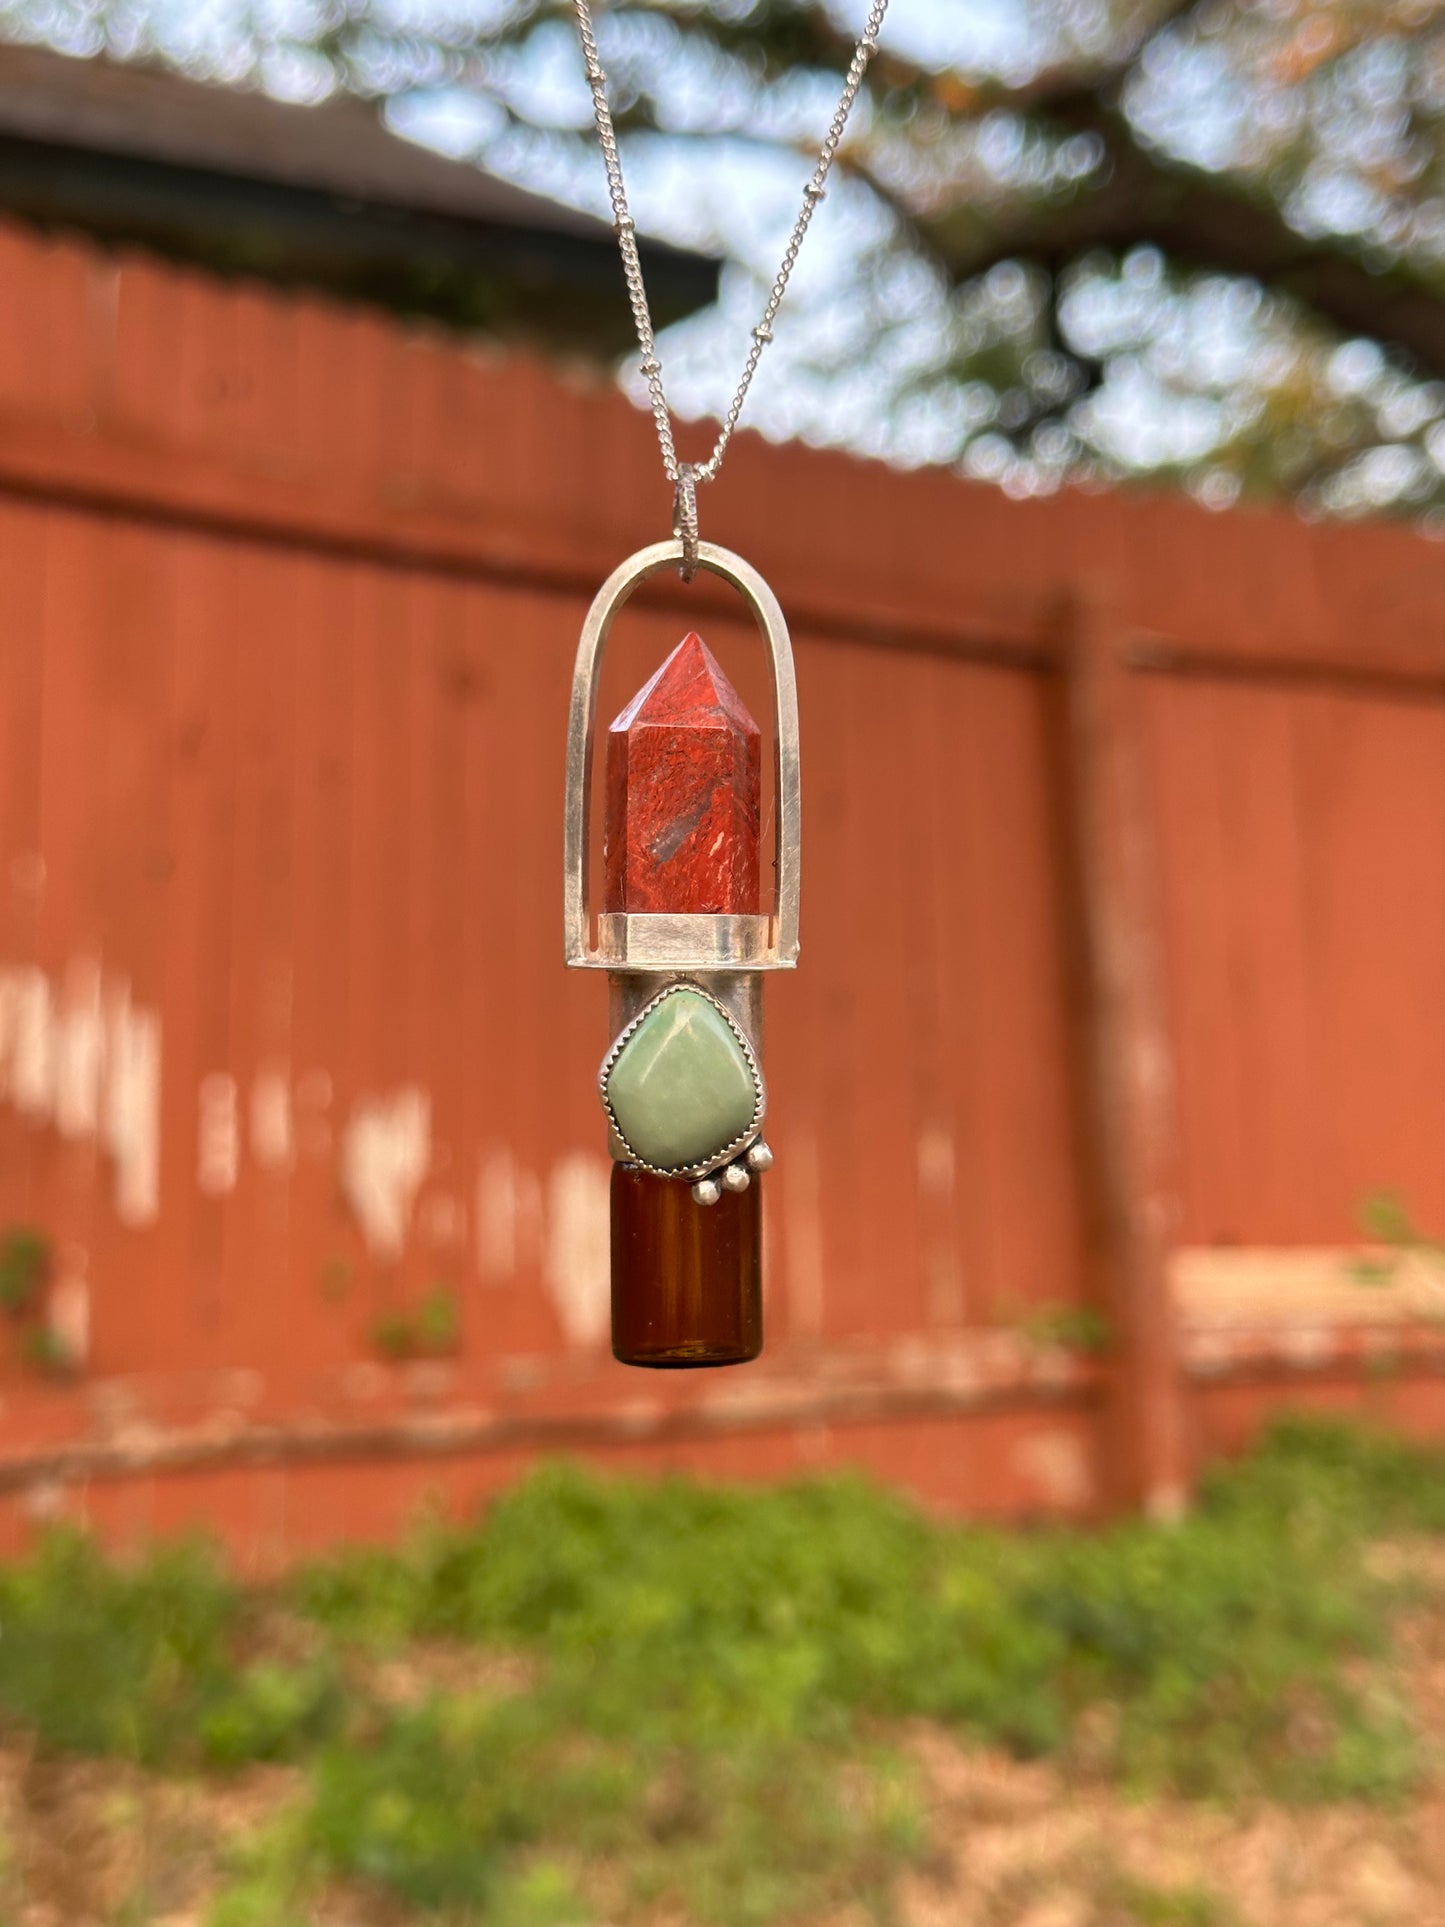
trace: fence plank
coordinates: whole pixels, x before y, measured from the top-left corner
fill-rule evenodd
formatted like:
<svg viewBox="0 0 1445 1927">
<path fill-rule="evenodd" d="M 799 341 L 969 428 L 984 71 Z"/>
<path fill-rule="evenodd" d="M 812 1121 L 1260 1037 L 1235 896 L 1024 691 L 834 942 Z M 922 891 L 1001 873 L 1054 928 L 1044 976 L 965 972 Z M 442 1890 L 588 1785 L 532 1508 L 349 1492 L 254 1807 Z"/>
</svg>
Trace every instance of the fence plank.
<svg viewBox="0 0 1445 1927">
<path fill-rule="evenodd" d="M 1067 669 L 1070 758 L 1076 843 L 1087 952 L 1087 1025 L 1097 1131 L 1100 1225 L 1114 1346 L 1113 1467 L 1117 1493 L 1156 1516 L 1172 1516 L 1184 1506 L 1189 1485 L 1183 1386 L 1167 1263 L 1177 1192 L 1171 1053 L 1163 997 L 1157 882 L 1144 776 L 1141 691 L 1123 660 L 1118 622 L 1096 588 L 1080 596 L 1074 615 Z"/>
</svg>

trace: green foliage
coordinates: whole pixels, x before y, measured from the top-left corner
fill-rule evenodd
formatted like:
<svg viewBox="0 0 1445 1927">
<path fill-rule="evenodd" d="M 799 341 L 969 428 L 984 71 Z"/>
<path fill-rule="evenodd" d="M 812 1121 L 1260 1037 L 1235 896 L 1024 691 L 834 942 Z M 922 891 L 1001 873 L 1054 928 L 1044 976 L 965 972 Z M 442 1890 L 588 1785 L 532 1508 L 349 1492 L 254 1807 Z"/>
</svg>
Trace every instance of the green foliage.
<svg viewBox="0 0 1445 1927">
<path fill-rule="evenodd" d="M 399 1360 L 412 1355 L 412 1328 L 410 1319 L 400 1312 L 385 1312 L 376 1318 L 372 1327 L 372 1341 L 375 1348 L 384 1358 Z"/>
<path fill-rule="evenodd" d="M 54 1378 L 65 1378 L 77 1370 L 77 1361 L 61 1334 L 48 1326 L 31 1326 L 23 1333 L 20 1346 L 22 1359 L 29 1368 L 42 1375 Z"/>
<path fill-rule="evenodd" d="M 16 1343 L 20 1360 L 34 1372 L 56 1378 L 68 1376 L 78 1368 L 79 1362 L 60 1332 L 43 1322 L 43 1294 L 51 1269 L 51 1248 L 44 1234 L 32 1227 L 12 1227 L 0 1237 L 0 1309 L 17 1324 Z"/>
<path fill-rule="evenodd" d="M 323 1655 L 306 1663 L 288 1663 L 276 1660 L 257 1660 L 228 1675 L 227 1690 L 209 1699 L 201 1710 L 197 1731 L 206 1762 L 221 1767 L 296 1758 L 341 1727 L 346 1704 L 339 1667 L 333 1655 Z"/>
<path fill-rule="evenodd" d="M 251 1841 L 236 1858 L 232 1878 L 206 1916 L 206 1927 L 311 1927 L 316 1916 L 311 1902 L 324 1867 L 316 1834 L 333 1824 L 342 1861 L 351 1866 L 372 1858 L 393 1866 L 399 1836 L 405 1841 L 407 1820 L 416 1818 L 409 1788 L 403 1788 L 392 1808 L 381 1815 L 383 1845 L 376 1851 L 358 1839 L 358 1822 L 378 1820 L 373 1803 L 348 1816 L 329 1808 L 319 1830 L 308 1807 L 297 1805 Z M 455 1830 L 445 1830 L 452 1840 L 451 1872 L 469 1863 L 484 1873 L 481 1882 L 463 1883 L 463 1890 L 485 1892 L 485 1913 L 445 1911 L 445 1921 L 465 1927 L 484 1918 L 487 1927 L 577 1927 L 590 1916 L 566 1861 L 543 1854 L 517 1853 L 503 1865 L 484 1847 L 475 1852 L 455 1839 Z"/>
<path fill-rule="evenodd" d="M 313 1917 L 307 1895 L 314 1883 L 316 1863 L 309 1839 L 304 1808 L 295 1805 L 246 1843 L 235 1857 L 231 1879 L 210 1910 L 205 1927 L 310 1927 Z"/>
<path fill-rule="evenodd" d="M 1209 1890 L 1193 1886 L 1181 1888 L 1164 1888 L 1127 1877 L 1119 1877 L 1110 1883 L 1105 1896 L 1109 1904 L 1108 1919 L 1118 1918 L 1136 1927 L 1240 1927 L 1237 1913 L 1221 1897 Z"/>
<path fill-rule="evenodd" d="M 49 1265 L 49 1246 L 42 1233 L 28 1227 L 13 1227 L 0 1238 L 0 1309 L 18 1315 L 32 1308 L 45 1281 Z"/>
<path fill-rule="evenodd" d="M 373 1324 L 372 1337 L 376 1350 L 394 1360 L 451 1356 L 457 1350 L 460 1333 L 460 1312 L 455 1292 L 447 1285 L 435 1285 L 414 1311 L 393 1311 L 382 1314 Z"/>
<path fill-rule="evenodd" d="M 805 1483 L 757 1495 L 675 1483 L 608 1485 L 566 1466 L 545 1469 L 499 1502 L 480 1531 L 428 1527 L 401 1555 L 346 1554 L 302 1580 L 306 1608 L 346 1635 L 391 1641 L 439 1636 L 534 1648 L 547 1657 L 549 1687 L 591 1732 L 660 1746 L 682 1730 L 698 1745 L 728 1750 L 754 1739 L 836 1746 L 868 1720 L 935 1717 L 1026 1754 L 1064 1749 L 1087 1707 L 1105 1702 L 1117 1709 L 1116 1769 L 1133 1780 L 1200 1794 L 1266 1789 L 1300 1796 L 1395 1792 L 1410 1773 L 1409 1735 L 1396 1708 L 1347 1684 L 1342 1659 L 1380 1651 L 1385 1628 L 1380 1591 L 1358 1556 L 1366 1535 L 1394 1506 L 1433 1516 L 1418 1454 L 1387 1442 L 1285 1427 L 1253 1464 L 1210 1482 L 1196 1516 L 1176 1530 L 1131 1523 L 1101 1535 L 1020 1536 L 932 1524 L 902 1501 L 854 1480 Z"/>
<path fill-rule="evenodd" d="M 1000 1322 L 1011 1323 L 1030 1345 L 1042 1350 L 1059 1348 L 1096 1356 L 1107 1352 L 1112 1341 L 1111 1321 L 1103 1311 L 1093 1305 L 1053 1301 L 1045 1301 L 1001 1315 Z"/>
<path fill-rule="evenodd" d="M 1365 1235 L 1382 1243 L 1402 1247 L 1408 1247 L 1420 1242 L 1420 1235 L 1402 1195 L 1394 1191 L 1384 1190 L 1370 1193 L 1360 1205 L 1360 1226 Z"/>
<path fill-rule="evenodd" d="M 1332 1543 L 1353 1556 L 1369 1539 L 1392 1532 L 1445 1533 L 1445 1447 L 1412 1443 L 1381 1429 L 1348 1426 L 1303 1416 L 1277 1421 L 1263 1448 L 1241 1467 L 1215 1472 L 1205 1482 L 1201 1498 L 1207 1513 L 1227 1524 L 1249 1517 L 1261 1532 L 1275 1519 L 1307 1523 L 1318 1551 Z"/>
<path fill-rule="evenodd" d="M 437 1285 L 429 1292 L 418 1309 L 414 1321 L 417 1348 L 422 1356 L 445 1356 L 456 1351 L 460 1334 L 460 1313 L 456 1294 L 449 1286 Z"/>
<path fill-rule="evenodd" d="M 223 1634 L 237 1602 L 214 1561 L 194 1545 L 158 1551 L 140 1570 L 125 1574 L 105 1562 L 88 1539 L 67 1530 L 47 1536 L 33 1560 L 0 1572 L 0 1706 L 8 1723 L 33 1728 L 53 1746 L 79 1751 L 120 1753 L 143 1760 L 162 1758 L 185 1746 L 199 1701 L 225 1690 L 227 1664 Z"/>
<path fill-rule="evenodd" d="M 506 1879 L 510 1856 L 548 1831 L 573 1841 L 605 1815 L 614 1819 L 637 1805 L 645 1790 L 638 1761 L 568 1730 L 545 1701 L 467 1697 L 429 1700 L 382 1723 L 365 1747 L 332 1747 L 318 1761 L 311 1818 L 312 1837 L 326 1865 L 371 1879 L 422 1905 L 490 1902 Z"/>
<path fill-rule="evenodd" d="M 237 1658 L 246 1618 L 244 1601 L 207 1548 L 191 1544 L 163 1547 L 132 1571 L 110 1564 L 82 1534 L 60 1530 L 48 1536 L 32 1560 L 0 1569 L 0 1719 L 9 1727 L 33 1730 L 48 1746 L 71 1751 L 117 1754 L 143 1762 L 188 1765 L 288 1757 L 333 1724 L 341 1704 L 335 1661 L 320 1658 L 288 1671 L 269 1661 Z"/>
<path fill-rule="evenodd" d="M 1395 1281 L 1402 1260 L 1411 1257 L 1422 1258 L 1437 1267 L 1445 1263 L 1445 1244 L 1429 1238 L 1419 1230 L 1405 1200 L 1397 1191 L 1383 1190 L 1369 1194 L 1361 1203 L 1359 1214 L 1361 1232 L 1368 1238 L 1385 1249 L 1383 1253 L 1355 1259 L 1347 1269 L 1355 1283 L 1366 1286 L 1383 1286 Z"/>
<path fill-rule="evenodd" d="M 883 1917 L 889 1881 L 927 1846 L 910 1767 L 889 1741 L 903 1720 L 923 1716 L 1023 1754 L 1086 1755 L 1132 1785 L 1198 1795 L 1395 1798 L 1415 1773 L 1413 1736 L 1379 1669 L 1401 1583 L 1377 1577 L 1363 1552 L 1379 1532 L 1445 1532 L 1445 1453 L 1299 1420 L 1279 1427 L 1251 1461 L 1211 1476 L 1190 1519 L 1173 1528 L 1131 1522 L 1100 1533 L 1011 1534 L 932 1522 L 903 1500 L 850 1477 L 757 1491 L 606 1480 L 565 1464 L 542 1467 L 468 1527 L 426 1520 L 399 1551 L 350 1550 L 301 1571 L 279 1601 L 241 1593 L 200 1548 L 169 1548 L 124 1571 L 69 1533 L 0 1574 L 0 1713 L 45 1745 L 213 1771 L 256 1759 L 296 1759 L 306 1768 L 293 1806 L 240 1857 L 210 1927 L 288 1927 L 312 1916 L 317 1888 L 338 1877 L 390 1892 L 421 1911 L 503 1927 L 556 1927 L 583 1919 L 597 1868 L 615 1869 L 606 1917 L 641 1911 L 749 1927 L 860 1902 Z M 1212 1895 L 1133 1889 L 1116 1897 L 1121 1918 L 1202 1927 L 1229 1920 Z"/>
</svg>

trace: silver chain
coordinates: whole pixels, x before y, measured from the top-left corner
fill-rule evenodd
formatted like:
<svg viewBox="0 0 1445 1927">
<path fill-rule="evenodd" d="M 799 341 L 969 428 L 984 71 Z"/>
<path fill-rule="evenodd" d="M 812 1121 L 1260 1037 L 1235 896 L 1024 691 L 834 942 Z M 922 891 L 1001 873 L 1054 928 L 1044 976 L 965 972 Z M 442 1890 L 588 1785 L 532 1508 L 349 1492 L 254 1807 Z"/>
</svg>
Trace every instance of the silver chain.
<svg viewBox="0 0 1445 1927">
<path fill-rule="evenodd" d="M 674 528 L 685 544 L 684 574 L 690 578 L 695 566 L 697 538 L 696 488 L 717 476 L 764 350 L 773 337 L 773 325 L 816 207 L 825 197 L 827 180 L 855 100 L 875 50 L 889 0 L 873 0 L 841 93 L 761 318 L 756 325 L 742 375 L 710 456 L 701 464 L 679 462 L 637 245 L 635 223 L 629 208 L 615 129 L 606 93 L 606 76 L 600 61 L 589 0 L 573 0 L 633 318 L 642 354 L 640 366 L 646 381 L 666 475 L 675 487 Z"/>
</svg>

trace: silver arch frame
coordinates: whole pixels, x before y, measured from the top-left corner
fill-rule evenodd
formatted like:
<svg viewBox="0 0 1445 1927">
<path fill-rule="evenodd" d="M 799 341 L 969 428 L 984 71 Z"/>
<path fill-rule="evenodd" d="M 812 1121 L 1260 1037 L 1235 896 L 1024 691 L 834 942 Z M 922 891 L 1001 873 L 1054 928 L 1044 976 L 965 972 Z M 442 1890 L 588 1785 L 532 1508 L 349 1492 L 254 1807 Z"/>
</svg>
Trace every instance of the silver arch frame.
<svg viewBox="0 0 1445 1927">
<path fill-rule="evenodd" d="M 674 538 L 637 551 L 615 570 L 595 596 L 581 631 L 570 700 L 567 753 L 564 846 L 564 923 L 567 966 L 665 974 L 696 970 L 736 972 L 794 968 L 798 959 L 801 834 L 799 740 L 796 683 L 790 638 L 779 603 L 761 575 L 734 553 L 711 543 L 698 544 L 696 566 L 735 587 L 751 610 L 767 649 L 773 684 L 776 788 L 776 900 L 772 916 L 603 914 L 598 920 L 598 944 L 592 947 L 587 889 L 591 790 L 598 676 L 611 625 L 636 588 L 653 576 L 682 565 L 683 542 Z"/>
</svg>

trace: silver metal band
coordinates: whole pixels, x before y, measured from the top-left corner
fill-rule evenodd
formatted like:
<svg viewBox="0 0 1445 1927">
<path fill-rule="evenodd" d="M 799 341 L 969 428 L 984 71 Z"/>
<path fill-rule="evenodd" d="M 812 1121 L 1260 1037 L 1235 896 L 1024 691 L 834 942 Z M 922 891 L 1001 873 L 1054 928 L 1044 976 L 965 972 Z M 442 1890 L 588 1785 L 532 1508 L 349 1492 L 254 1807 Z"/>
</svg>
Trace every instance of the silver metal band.
<svg viewBox="0 0 1445 1927">
<path fill-rule="evenodd" d="M 596 950 L 584 960 L 585 966 L 651 974 L 676 974 L 699 970 L 755 971 L 778 967 L 770 961 L 773 921 L 770 917 L 717 914 L 685 915 L 603 913 L 598 917 Z"/>
<path fill-rule="evenodd" d="M 683 463 L 679 465 L 675 488 L 673 526 L 674 534 L 682 544 L 682 577 L 685 582 L 692 582 L 698 564 L 699 526 L 696 486 L 696 470 L 691 463 Z"/>
</svg>

